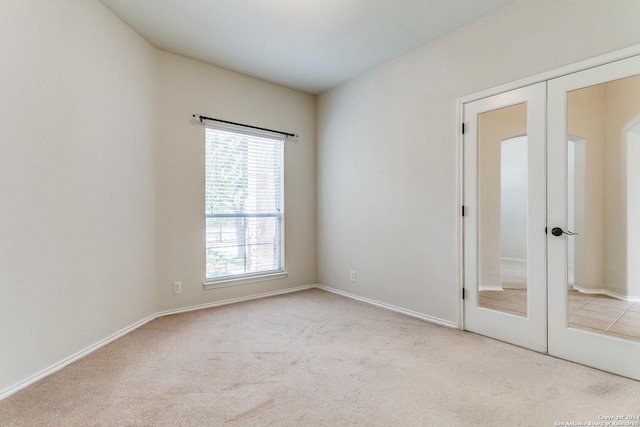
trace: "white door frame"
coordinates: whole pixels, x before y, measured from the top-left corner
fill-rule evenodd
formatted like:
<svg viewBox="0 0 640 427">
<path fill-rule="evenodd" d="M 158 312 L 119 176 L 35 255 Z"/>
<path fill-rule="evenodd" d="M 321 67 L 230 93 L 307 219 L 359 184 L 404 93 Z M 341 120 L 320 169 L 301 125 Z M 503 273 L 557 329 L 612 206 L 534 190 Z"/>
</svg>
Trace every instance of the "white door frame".
<svg viewBox="0 0 640 427">
<path fill-rule="evenodd" d="M 463 174 L 464 170 L 463 146 L 464 140 L 462 132 L 464 104 L 515 89 L 549 80 L 634 56 L 640 55 L 640 44 L 639 44 L 559 68 L 492 88 L 471 94 L 457 99 L 455 132 L 456 138 L 456 156 L 457 160 L 456 171 L 457 182 L 456 186 L 458 203 L 453 213 L 458 219 L 456 234 L 458 243 L 457 276 L 457 288 L 456 293 L 458 300 L 457 310 L 458 328 L 464 330 L 464 302 L 462 298 L 462 290 L 464 282 L 464 235 L 463 218 L 461 213 L 464 197 L 464 178 Z"/>
</svg>

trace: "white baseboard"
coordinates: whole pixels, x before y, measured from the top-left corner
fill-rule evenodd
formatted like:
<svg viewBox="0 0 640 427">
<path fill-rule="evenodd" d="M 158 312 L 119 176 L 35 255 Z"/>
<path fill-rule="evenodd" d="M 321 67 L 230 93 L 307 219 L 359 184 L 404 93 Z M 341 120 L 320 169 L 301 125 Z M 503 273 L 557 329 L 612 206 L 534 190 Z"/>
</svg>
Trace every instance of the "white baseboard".
<svg viewBox="0 0 640 427">
<path fill-rule="evenodd" d="M 486 286 L 482 285 L 484 286 L 479 286 L 479 291 L 504 291 L 503 287 L 501 285 L 493 286 Z"/>
<path fill-rule="evenodd" d="M 416 312 L 391 305 L 345 292 L 340 290 L 321 285 L 318 285 L 317 288 L 326 291 L 333 293 L 352 299 L 374 305 L 386 309 L 412 317 L 451 328 L 459 329 L 459 325 L 457 323 L 448 321 Z"/>
<path fill-rule="evenodd" d="M 505 257 L 501 257 L 501 261 L 505 261 L 509 262 L 520 263 L 526 264 L 528 260 L 524 259 L 516 258 Z"/>
<path fill-rule="evenodd" d="M 573 284 L 572 288 L 579 291 L 580 293 L 596 295 L 604 295 L 620 300 L 628 302 L 640 302 L 640 296 L 629 296 L 621 294 L 605 289 L 596 289 L 586 288 L 577 284 Z"/>
<path fill-rule="evenodd" d="M 154 318 L 193 311 L 216 307 L 226 305 L 247 301 L 275 296 L 295 292 L 316 288 L 318 286 L 314 284 L 312 285 L 306 285 L 274 291 L 251 295 L 243 297 L 233 298 L 214 302 L 165 311 L 156 313 Z"/>
<path fill-rule="evenodd" d="M 310 289 L 318 287 L 317 285 L 313 284 L 258 294 L 243 297 L 235 298 L 204 304 L 160 312 L 156 313 L 145 318 L 78 352 L 12 386 L 0 391 L 0 401 L 29 386 L 62 369 L 67 366 L 88 355 L 159 317 L 209 308 L 279 295 Z"/>
<path fill-rule="evenodd" d="M 0 401 L 56 372 L 116 340 L 155 319 L 157 315 L 152 315 L 131 325 L 92 345 L 35 374 L 16 384 L 0 391 Z"/>
<path fill-rule="evenodd" d="M 458 323 L 448 321 L 366 298 L 321 285 L 312 284 L 297 287 L 268 292 L 192 306 L 159 312 L 149 316 L 74 354 L 12 386 L 0 391 L 0 401 L 60 370 L 69 365 L 144 325 L 157 318 L 170 315 L 205 309 L 247 301 L 281 295 L 316 288 L 343 296 L 426 321 L 451 328 L 459 329 Z"/>
</svg>

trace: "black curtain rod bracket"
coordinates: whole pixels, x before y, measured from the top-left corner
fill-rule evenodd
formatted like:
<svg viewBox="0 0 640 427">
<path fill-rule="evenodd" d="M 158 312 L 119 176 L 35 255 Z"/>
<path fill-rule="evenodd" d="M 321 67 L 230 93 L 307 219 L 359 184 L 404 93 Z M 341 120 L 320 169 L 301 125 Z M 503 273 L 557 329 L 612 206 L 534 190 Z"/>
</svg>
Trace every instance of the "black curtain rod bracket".
<svg viewBox="0 0 640 427">
<path fill-rule="evenodd" d="M 194 114 L 193 117 L 198 119 L 201 123 L 205 120 L 214 121 L 222 123 L 234 125 L 259 130 L 275 133 L 283 135 L 287 137 L 298 138 L 298 135 L 296 134 L 280 131 L 259 127 L 244 124 L 240 123 L 223 120 Z"/>
</svg>

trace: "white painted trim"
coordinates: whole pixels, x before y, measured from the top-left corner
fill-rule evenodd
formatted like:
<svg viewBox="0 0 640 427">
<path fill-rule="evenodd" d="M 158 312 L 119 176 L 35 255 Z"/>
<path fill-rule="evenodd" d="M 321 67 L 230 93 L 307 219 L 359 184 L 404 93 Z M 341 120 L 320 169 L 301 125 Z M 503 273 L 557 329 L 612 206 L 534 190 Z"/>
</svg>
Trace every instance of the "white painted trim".
<svg viewBox="0 0 640 427">
<path fill-rule="evenodd" d="M 275 296 L 290 293 L 316 288 L 318 286 L 313 284 L 311 285 L 306 285 L 274 291 L 257 294 L 254 294 L 243 297 L 234 298 L 203 304 L 176 309 L 163 311 L 155 314 L 155 318 L 188 312 L 200 310 L 247 301 Z"/>
<path fill-rule="evenodd" d="M 592 295 L 605 295 L 622 301 L 631 302 L 640 302 L 640 296 L 629 296 L 625 295 L 605 289 L 595 289 L 585 288 L 579 285 L 573 285 L 572 288 L 582 293 Z"/>
<path fill-rule="evenodd" d="M 35 374 L 16 384 L 0 391 L 0 401 L 66 367 L 73 363 L 146 324 L 153 320 L 160 317 L 225 305 L 274 296 L 316 288 L 319 286 L 312 284 L 269 292 L 242 297 L 229 299 L 215 302 L 155 313 L 127 327 L 92 345 Z"/>
<path fill-rule="evenodd" d="M 526 259 L 522 259 L 506 257 L 501 257 L 501 261 L 516 262 L 522 263 L 526 263 L 527 261 Z"/>
<path fill-rule="evenodd" d="M 500 285 L 494 286 L 490 286 L 482 285 L 480 286 L 479 287 L 479 291 L 502 291 L 504 290 L 502 286 Z"/>
<path fill-rule="evenodd" d="M 151 315 L 135 323 L 84 349 L 68 357 L 12 386 L 0 391 L 0 401 L 29 386 L 62 369 L 114 341 L 133 331 L 155 319 L 157 315 Z"/>
<path fill-rule="evenodd" d="M 464 249 L 465 289 L 468 293 L 464 301 L 464 329 L 541 352 L 546 351 L 546 328 L 542 320 L 546 317 L 546 287 L 541 287 L 546 280 L 544 249 L 546 244 L 546 236 L 532 230 L 542 230 L 546 225 L 545 203 L 540 202 L 544 199 L 545 186 L 544 179 L 529 182 L 528 200 L 527 207 L 529 222 L 527 229 L 528 281 L 537 285 L 529 287 L 529 309 L 527 317 L 513 317 L 497 311 L 478 309 L 478 281 L 481 267 L 478 253 L 479 201 L 476 175 L 478 170 L 477 155 L 478 118 L 481 113 L 527 102 L 527 131 L 530 141 L 536 142 L 528 145 L 528 169 L 531 176 L 544 177 L 545 149 L 544 145 L 546 82 L 540 83 L 501 93 L 464 104 L 465 137 L 464 148 L 464 167 L 459 173 L 466 175 L 464 184 L 465 200 L 469 213 L 465 218 L 465 244 Z M 487 285 L 498 285 L 500 281 L 497 270 L 487 273 L 495 275 Z"/>
<path fill-rule="evenodd" d="M 362 302 L 366 303 L 402 314 L 432 323 L 451 328 L 460 329 L 459 325 L 455 323 L 406 309 L 356 295 L 333 288 L 321 285 L 316 288 L 329 292 Z"/>
<path fill-rule="evenodd" d="M 286 278 L 288 276 L 288 272 L 284 271 L 282 272 L 278 272 L 266 274 L 262 274 L 247 276 L 237 277 L 220 280 L 210 281 L 203 283 L 204 290 L 209 290 L 257 282 L 275 280 Z"/>
<path fill-rule="evenodd" d="M 465 237 L 464 218 L 462 214 L 463 205 L 465 208 L 464 185 L 464 136 L 461 129 L 464 124 L 464 104 L 459 101 L 456 112 L 456 127 L 455 131 L 456 139 L 456 157 L 458 160 L 456 174 L 456 200 L 458 201 L 454 215 L 459 219 L 456 223 L 455 236 L 457 243 L 456 276 L 456 281 L 457 285 L 456 294 L 458 302 L 456 309 L 456 316 L 458 323 L 460 329 L 464 329 L 464 307 L 463 290 L 465 286 L 464 261 L 464 241 Z"/>
</svg>

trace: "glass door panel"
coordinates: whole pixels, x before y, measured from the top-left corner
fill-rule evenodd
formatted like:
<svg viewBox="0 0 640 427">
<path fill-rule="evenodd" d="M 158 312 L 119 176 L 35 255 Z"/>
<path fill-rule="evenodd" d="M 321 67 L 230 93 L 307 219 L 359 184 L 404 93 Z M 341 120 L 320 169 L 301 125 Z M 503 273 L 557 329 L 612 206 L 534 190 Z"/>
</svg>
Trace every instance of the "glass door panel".
<svg viewBox="0 0 640 427">
<path fill-rule="evenodd" d="M 640 380 L 640 246 L 640 151 L 640 58 L 634 57 L 548 81 L 548 146 L 547 169 L 548 225 L 549 353 L 561 357 Z"/>
<path fill-rule="evenodd" d="M 527 205 L 528 183 L 527 104 L 523 103 L 478 114 L 478 174 L 480 267 L 479 306 L 523 317 L 527 317 L 527 226 L 528 222 Z"/>
<path fill-rule="evenodd" d="M 544 82 L 469 103 L 464 106 L 465 135 L 464 140 L 464 197 L 465 213 L 464 224 L 465 290 L 464 313 L 465 329 L 538 351 L 546 351 L 547 337 L 545 246 L 545 86 Z"/>
<path fill-rule="evenodd" d="M 568 228 L 576 234 L 568 235 L 568 327 L 640 342 L 640 254 L 636 249 L 640 241 L 636 217 L 640 217 L 638 194 L 640 177 L 636 172 L 640 164 L 637 157 L 640 123 L 640 76 L 636 75 L 571 91 L 567 95 L 568 165 L 567 170 Z"/>
</svg>

